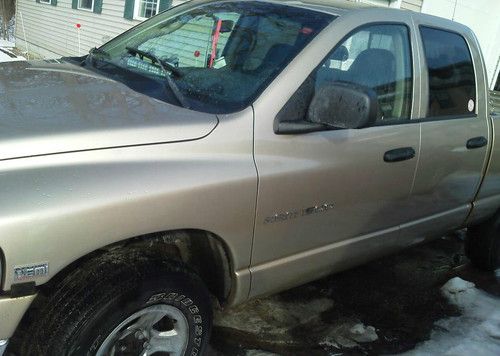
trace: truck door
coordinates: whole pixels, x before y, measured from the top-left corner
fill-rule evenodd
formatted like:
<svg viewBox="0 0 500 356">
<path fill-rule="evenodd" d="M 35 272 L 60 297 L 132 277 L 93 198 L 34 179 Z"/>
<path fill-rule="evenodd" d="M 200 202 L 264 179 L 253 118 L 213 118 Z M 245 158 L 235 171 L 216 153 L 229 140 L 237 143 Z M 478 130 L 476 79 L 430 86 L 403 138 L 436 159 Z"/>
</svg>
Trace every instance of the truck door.
<svg viewBox="0 0 500 356">
<path fill-rule="evenodd" d="M 311 73 L 297 67 L 315 59 L 313 46 L 298 58 L 299 64 L 281 76 L 281 83 L 273 83 L 274 90 L 255 104 L 255 159 L 259 177 L 255 233 L 252 262 L 252 295 L 273 291 L 315 278 L 370 258 L 398 244 L 399 224 L 406 221 L 411 213 L 408 209 L 408 201 L 415 172 L 419 147 L 419 126 L 411 123 L 413 85 L 410 32 L 409 27 L 400 23 L 369 25 L 352 30 L 330 53 Z M 380 110 L 377 122 L 374 126 L 360 129 L 337 129 L 290 135 L 277 135 L 273 130 L 273 123 L 280 120 L 301 122 L 305 119 L 308 106 L 316 88 L 339 81 L 348 82 L 372 88 L 377 93 Z M 384 161 L 385 152 L 398 149 L 401 154 L 400 160 Z M 276 107 L 280 93 L 291 92 L 285 105 Z M 297 73 L 305 73 L 297 81 L 303 85 L 290 91 L 289 87 Z"/>
<path fill-rule="evenodd" d="M 457 228 L 465 220 L 478 189 L 485 165 L 489 139 L 488 118 L 485 90 L 486 86 L 481 59 L 476 46 L 469 46 L 469 43 L 476 43 L 473 37 L 469 38 L 457 33 L 420 24 L 419 28 L 421 37 L 424 62 L 422 74 L 422 96 L 423 100 L 421 125 L 421 151 L 412 198 L 415 210 L 419 212 L 419 219 L 402 226 L 402 234 L 429 237 L 436 233 L 442 233 L 449 229 Z"/>
</svg>

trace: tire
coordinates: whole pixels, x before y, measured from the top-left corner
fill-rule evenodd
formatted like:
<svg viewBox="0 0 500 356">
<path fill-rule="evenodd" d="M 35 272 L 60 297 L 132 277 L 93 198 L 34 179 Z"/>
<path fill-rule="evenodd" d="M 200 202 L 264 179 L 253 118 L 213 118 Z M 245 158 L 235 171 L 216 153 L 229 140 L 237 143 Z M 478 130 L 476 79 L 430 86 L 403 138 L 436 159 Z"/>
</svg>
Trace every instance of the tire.
<svg viewBox="0 0 500 356">
<path fill-rule="evenodd" d="M 500 214 L 497 214 L 496 216 L 485 222 L 479 225 L 471 227 L 468 230 L 465 245 L 465 253 L 475 267 L 487 271 L 493 271 L 500 268 Z"/>
<path fill-rule="evenodd" d="M 196 356 L 203 354 L 209 339 L 212 322 L 211 300 L 208 291 L 200 279 L 180 263 L 158 259 L 153 256 L 145 257 L 143 252 L 108 253 L 86 263 L 63 278 L 47 296 L 45 291 L 38 295 L 33 306 L 23 320 L 13 340 L 10 351 L 22 356 L 35 355 L 108 355 L 113 350 L 115 355 L 140 355 L 149 347 L 148 354 L 158 351 L 177 351 L 168 354 Z"/>
</svg>

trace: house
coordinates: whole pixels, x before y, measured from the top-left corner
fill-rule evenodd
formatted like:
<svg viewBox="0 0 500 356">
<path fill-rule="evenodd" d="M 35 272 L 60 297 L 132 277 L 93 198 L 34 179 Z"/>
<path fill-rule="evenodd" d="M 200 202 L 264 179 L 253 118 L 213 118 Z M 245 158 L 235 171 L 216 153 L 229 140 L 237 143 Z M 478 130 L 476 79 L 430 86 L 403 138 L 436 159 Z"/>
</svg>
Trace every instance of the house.
<svg viewBox="0 0 500 356">
<path fill-rule="evenodd" d="M 471 28 L 475 33 L 480 43 L 488 74 L 488 80 L 490 89 L 494 89 L 496 81 L 500 79 L 500 1 L 486 0 L 425 0 L 422 8 L 422 12 L 442 17 L 465 24 Z"/>
<path fill-rule="evenodd" d="M 30 53 L 35 53 L 46 58 L 54 58 L 62 56 L 72 56 L 85 54 L 93 47 L 98 46 L 135 25 L 165 9 L 186 2 L 182 0 L 17 0 L 16 25 L 15 35 L 17 47 Z M 420 11 L 423 0 L 363 0 L 362 2 L 383 6 L 399 7 L 416 11 Z"/>
<path fill-rule="evenodd" d="M 93 47 L 98 46 L 159 12 L 183 2 L 178 0 L 39 0 L 17 0 L 16 23 L 15 35 L 17 47 L 47 58 L 85 54 Z"/>
</svg>

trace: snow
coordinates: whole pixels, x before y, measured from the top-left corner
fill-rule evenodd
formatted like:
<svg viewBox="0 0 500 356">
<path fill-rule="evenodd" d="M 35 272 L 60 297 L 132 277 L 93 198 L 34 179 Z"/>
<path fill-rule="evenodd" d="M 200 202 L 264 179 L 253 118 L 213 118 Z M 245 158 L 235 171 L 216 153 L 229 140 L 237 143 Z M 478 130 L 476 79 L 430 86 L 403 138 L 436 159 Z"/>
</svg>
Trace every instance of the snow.
<svg viewBox="0 0 500 356">
<path fill-rule="evenodd" d="M 14 30 L 15 18 L 12 18 L 9 23 L 8 32 L 8 39 L 0 39 L 0 62 L 8 62 L 25 60 L 25 57 L 15 55 L 11 50 L 15 47 L 14 38 Z M 1 25 L 2 19 L 0 16 L 0 23 Z"/>
<path fill-rule="evenodd" d="M 378 336 L 374 327 L 372 326 L 366 326 L 362 323 L 358 323 L 351 328 L 350 331 L 352 339 L 353 339 L 358 342 L 372 342 L 377 340 Z"/>
<path fill-rule="evenodd" d="M 476 288 L 475 284 L 456 277 L 446 283 L 441 290 L 450 303 L 456 305 L 462 312 L 461 316 L 441 320 L 435 323 L 435 329 L 432 333 L 430 339 L 404 355 L 411 356 L 444 355 L 461 355 L 496 356 L 500 355 L 500 300 Z M 496 276 L 500 279 L 500 270 L 496 270 Z"/>
<path fill-rule="evenodd" d="M 15 47 L 15 43 L 12 42 L 7 40 L 1 39 L 0 40 L 0 47 L 12 48 Z"/>
<path fill-rule="evenodd" d="M 0 39 L 0 63 L 3 62 L 21 61 L 26 59 L 24 57 L 15 55 L 12 51 L 12 50 L 15 46 L 15 44 L 11 42 L 6 40 Z"/>
</svg>

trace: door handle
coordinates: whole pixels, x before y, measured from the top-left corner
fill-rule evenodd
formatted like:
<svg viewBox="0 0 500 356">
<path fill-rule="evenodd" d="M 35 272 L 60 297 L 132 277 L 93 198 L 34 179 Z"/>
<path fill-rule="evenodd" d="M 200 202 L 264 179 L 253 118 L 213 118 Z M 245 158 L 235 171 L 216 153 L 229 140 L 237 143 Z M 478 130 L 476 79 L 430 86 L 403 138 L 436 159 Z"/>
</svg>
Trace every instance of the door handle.
<svg viewBox="0 0 500 356">
<path fill-rule="evenodd" d="M 415 157 L 415 150 L 411 147 L 402 147 L 404 148 L 399 148 L 387 151 L 384 155 L 384 161 L 387 162 L 398 162 L 411 159 Z"/>
<path fill-rule="evenodd" d="M 475 137 L 468 140 L 466 144 L 467 149 L 473 149 L 482 147 L 487 145 L 488 142 L 486 138 L 482 136 L 478 136 L 480 137 Z"/>
</svg>

